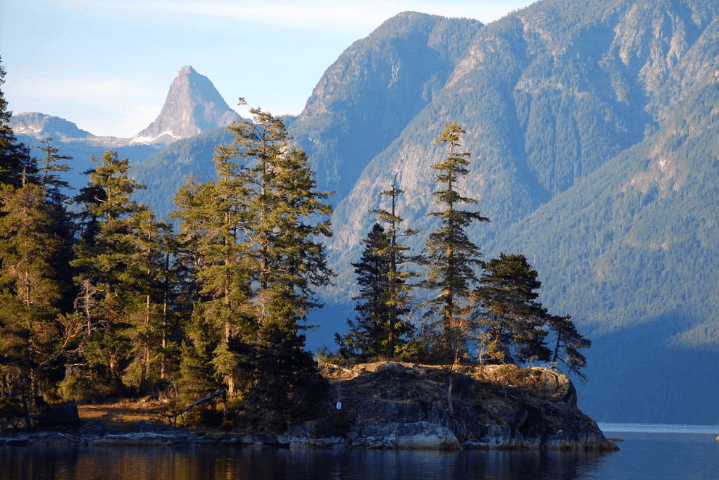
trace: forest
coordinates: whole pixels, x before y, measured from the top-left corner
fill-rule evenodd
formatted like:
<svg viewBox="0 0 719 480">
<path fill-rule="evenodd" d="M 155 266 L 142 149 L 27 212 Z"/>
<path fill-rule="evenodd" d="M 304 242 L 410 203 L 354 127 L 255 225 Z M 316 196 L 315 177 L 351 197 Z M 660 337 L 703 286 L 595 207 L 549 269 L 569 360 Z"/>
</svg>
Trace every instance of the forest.
<svg viewBox="0 0 719 480">
<path fill-rule="evenodd" d="M 464 129 L 455 123 L 447 124 L 434 142 L 446 149 L 446 157 L 435 165 L 432 217 L 436 225 L 421 252 L 410 252 L 403 242 L 417 232 L 404 226 L 393 206 L 403 192 L 395 180 L 382 194 L 392 207 L 367 211 L 377 219 L 366 237 L 361 258 L 353 264 L 359 293 L 355 298 L 355 319 L 348 319 L 348 332 L 336 335 L 337 351 L 318 351 L 318 359 L 304 347 L 307 314 L 321 305 L 319 292 L 334 280 L 327 263 L 326 241 L 332 237 L 330 193 L 319 191 L 305 151 L 292 146 L 283 119 L 252 107 L 252 120 L 239 119 L 228 128 L 233 141 L 214 150 L 215 177 L 206 183 L 190 177 L 175 196 L 173 224 L 158 220 L 152 210 L 132 197 L 145 187 L 129 177 L 129 162 L 110 149 L 94 161 L 86 186 L 74 193 L 63 179 L 70 159 L 48 138 L 31 147 L 17 141 L 9 125 L 11 113 L 0 89 L 0 403 L 0 410 L 18 408 L 28 413 L 39 404 L 69 401 L 87 402 L 152 395 L 166 397 L 179 409 L 221 389 L 228 399 L 222 410 L 210 405 L 195 410 L 188 420 L 202 425 L 249 422 L 261 415 L 283 423 L 309 412 L 326 385 L 318 369 L 318 360 L 345 364 L 389 360 L 453 366 L 481 363 L 546 364 L 583 377 L 586 360 L 581 351 L 592 344 L 578 333 L 569 315 L 553 315 L 538 300 L 539 276 L 522 254 L 503 254 L 487 261 L 465 232 L 470 225 L 490 221 L 479 213 L 475 199 L 464 197 L 457 185 L 468 172 L 470 152 L 462 151 Z M 6 75 L 0 62 L 0 88 Z"/>
</svg>

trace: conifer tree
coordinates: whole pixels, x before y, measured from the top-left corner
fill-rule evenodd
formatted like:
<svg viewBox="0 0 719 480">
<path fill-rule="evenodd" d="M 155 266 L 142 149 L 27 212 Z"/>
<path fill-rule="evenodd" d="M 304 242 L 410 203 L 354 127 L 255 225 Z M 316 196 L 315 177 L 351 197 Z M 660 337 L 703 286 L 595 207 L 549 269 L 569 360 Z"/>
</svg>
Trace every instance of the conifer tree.
<svg viewBox="0 0 719 480">
<path fill-rule="evenodd" d="M 379 220 L 387 225 L 387 230 L 376 223 L 364 241 L 365 247 L 360 262 L 351 264 L 355 267 L 360 294 L 353 299 L 357 301 L 354 309 L 359 313 L 355 321 L 348 320 L 349 332 L 343 336 L 336 334 L 335 339 L 340 348 L 339 355 L 354 361 L 366 361 L 379 358 L 393 359 L 396 355 L 405 359 L 412 358 L 416 353 L 416 343 L 407 338 L 414 333 L 414 326 L 404 318 L 411 311 L 411 287 L 406 280 L 417 275 L 402 268 L 409 262 L 408 249 L 399 239 L 416 234 L 412 229 L 401 230 L 399 226 L 403 219 L 396 214 L 397 199 L 402 192 L 395 180 L 390 189 L 380 193 L 390 198 L 390 210 L 376 209 L 369 212 L 379 215 Z"/>
<path fill-rule="evenodd" d="M 71 160 L 72 156 L 60 155 L 60 148 L 52 145 L 53 138 L 47 137 L 44 139 L 40 140 L 40 145 L 34 148 L 36 148 L 45 154 L 39 161 L 38 176 L 39 183 L 47 190 L 49 202 L 53 205 L 64 205 L 67 201 L 67 196 L 63 190 L 70 190 L 71 188 L 68 182 L 62 179 L 59 173 L 71 170 L 67 163 L 58 163 L 64 160 Z"/>
<path fill-rule="evenodd" d="M 52 357 L 56 328 L 54 320 L 61 293 L 53 260 L 57 257 L 62 242 L 53 229 L 53 216 L 46 200 L 47 190 L 37 183 L 35 160 L 30 157 L 28 148 L 17 141 L 9 125 L 11 115 L 3 93 L 0 89 L 0 307 L 0 396 L 21 396 L 28 407 L 28 399 L 40 394 L 47 387 L 46 370 Z M 5 71 L 0 60 L 0 88 L 4 84 Z"/>
<path fill-rule="evenodd" d="M 406 264 L 410 262 L 410 257 L 407 253 L 409 249 L 400 240 L 418 233 L 411 228 L 403 229 L 399 227 L 404 220 L 396 214 L 398 196 L 405 192 L 400 189 L 395 176 L 391 189 L 381 192 L 382 196 L 390 197 L 390 210 L 378 209 L 371 212 L 378 214 L 380 221 L 387 225 L 388 244 L 386 248 L 386 254 L 388 258 L 387 287 L 384 293 L 384 300 L 386 304 L 387 358 L 392 359 L 398 351 L 402 355 L 412 355 L 412 349 L 413 342 L 408 342 L 406 336 L 412 335 L 415 327 L 405 318 L 411 311 L 412 293 L 413 286 L 408 283 L 409 279 L 418 275 L 405 269 Z"/>
<path fill-rule="evenodd" d="M 252 108 L 253 121 L 239 120 L 228 128 L 235 136 L 234 144 L 218 148 L 215 155 L 216 179 L 205 184 L 190 182 L 178 193 L 176 217 L 182 219 L 181 239 L 186 245 L 187 255 L 195 258 L 200 297 L 195 318 L 211 326 L 207 340 L 212 350 L 215 375 L 222 379 L 230 394 L 251 392 L 267 408 L 280 410 L 293 398 L 301 398 L 298 392 L 307 378 L 316 376 L 314 360 L 304 349 L 305 338 L 299 332 L 308 312 L 319 305 L 314 293 L 316 288 L 328 284 L 330 275 L 321 238 L 331 235 L 328 217 L 332 209 L 322 202 L 328 194 L 316 191 L 316 182 L 304 152 L 289 146 L 287 133 L 281 120 L 259 109 Z"/>
<path fill-rule="evenodd" d="M 421 306 L 426 307 L 425 317 L 433 320 L 425 331 L 439 336 L 440 346 L 437 355 L 443 363 L 456 363 L 465 346 L 471 328 L 468 317 L 468 297 L 477 278 L 474 268 L 482 266 L 479 248 L 467 237 L 465 229 L 475 222 L 490 221 L 478 212 L 458 208 L 462 205 L 472 205 L 478 203 L 474 199 L 462 196 L 459 190 L 459 182 L 467 173 L 470 153 L 459 151 L 461 135 L 466 132 L 455 123 L 445 125 L 444 132 L 434 141 L 448 146 L 447 159 L 431 167 L 438 172 L 433 181 L 440 189 L 432 193 L 439 210 L 428 214 L 440 220 L 440 226 L 430 234 L 419 261 L 428 268 L 424 279 L 420 286 L 438 293 Z"/>
<path fill-rule="evenodd" d="M 551 361 L 555 369 L 558 362 L 562 362 L 568 369 L 570 373 L 575 373 L 581 380 L 587 380 L 581 369 L 585 368 L 587 363 L 586 358 L 579 350 L 581 348 L 591 348 L 591 341 L 583 337 L 577 330 L 569 315 L 562 316 L 548 315 L 546 323 L 550 330 L 555 336 Z"/>
<path fill-rule="evenodd" d="M 40 165 L 38 169 L 38 183 L 45 189 L 47 196 L 47 204 L 53 224 L 52 229 L 62 241 L 61 247 L 57 251 L 55 256 L 50 260 L 55 269 L 56 277 L 62 288 L 62 311 L 71 311 L 73 285 L 72 280 L 73 274 L 70 265 L 73 255 L 72 249 L 75 241 L 75 226 L 72 215 L 68 210 L 68 203 L 69 199 L 66 193 L 72 189 L 67 181 L 62 178 L 61 173 L 70 171 L 70 166 L 62 161 L 72 159 L 72 157 L 60 154 L 60 148 L 52 145 L 52 138 L 48 137 L 40 141 L 40 146 L 34 147 L 45 154 L 38 161 Z"/>
<path fill-rule="evenodd" d="M 28 148 L 23 144 L 18 142 L 9 124 L 12 113 L 8 110 L 8 104 L 4 96 L 2 89 L 0 89 L 0 184 L 7 184 L 18 188 L 27 183 L 34 183 L 32 176 L 36 171 L 35 165 L 30 156 Z M 2 64 L 2 59 L 0 56 L 0 87 L 5 83 L 4 79 L 6 74 L 5 70 Z"/>
<path fill-rule="evenodd" d="M 121 375 L 131 348 L 127 334 L 128 328 L 132 325 L 131 312 L 136 309 L 138 301 L 138 279 L 144 275 L 137 242 L 136 216 L 147 209 L 132 200 L 131 196 L 137 189 L 144 188 L 129 177 L 129 159 L 119 159 L 117 152 L 107 151 L 101 159 L 91 158 L 98 165 L 90 174 L 90 184 L 77 196 L 84 206 L 84 217 L 89 220 L 84 233 L 75 248 L 76 257 L 72 264 L 80 270 L 76 280 L 81 289 L 77 304 L 83 304 L 82 310 L 86 315 L 87 335 L 83 342 L 81 351 L 87 364 L 83 379 L 90 385 L 107 393 L 115 391 L 120 385 Z M 92 305 L 87 294 L 94 291 Z"/>
<path fill-rule="evenodd" d="M 490 260 L 486 266 L 487 272 L 480 279 L 481 285 L 472 295 L 476 303 L 472 318 L 481 326 L 482 332 L 478 343 L 483 351 L 479 353 L 481 360 L 485 355 L 490 362 L 520 364 L 531 360 L 548 361 L 551 355 L 545 341 L 547 331 L 543 328 L 549 315 L 544 307 L 537 301 L 538 295 L 537 290 L 541 287 L 541 283 L 537 278 L 538 274 L 528 263 L 524 255 L 506 254 L 502 253 L 499 258 Z"/>
<path fill-rule="evenodd" d="M 157 385 L 164 380 L 173 347 L 167 342 L 169 332 L 167 278 L 170 274 L 169 256 L 172 252 L 173 239 L 170 224 L 156 220 L 154 215 L 147 207 L 143 206 L 131 217 L 135 251 L 133 257 L 135 274 L 131 280 L 133 289 L 138 293 L 134 308 L 130 310 L 132 326 L 127 333 L 131 341 L 130 362 L 123 376 L 123 383 L 140 389 Z"/>
<path fill-rule="evenodd" d="M 326 255 L 322 239 L 331 236 L 329 217 L 332 208 L 323 202 L 330 194 L 316 191 L 316 182 L 305 151 L 289 146 L 287 133 L 282 120 L 257 108 L 252 108 L 253 122 L 239 120 L 229 129 L 236 135 L 233 146 L 220 150 L 223 155 L 235 155 L 246 158 L 244 177 L 245 193 L 243 207 L 247 221 L 241 243 L 244 253 L 251 263 L 254 283 L 253 304 L 257 326 L 257 365 L 254 394 L 269 409 L 286 412 L 288 408 L 299 408 L 318 380 L 316 365 L 310 353 L 305 351 L 305 336 L 299 333 L 309 311 L 320 306 L 315 293 L 317 288 L 328 284 L 332 274 L 326 263 Z"/>
<path fill-rule="evenodd" d="M 0 186 L 0 204 L 2 208 L 0 219 L 0 337 L 0 389 L 3 395 L 19 394 L 27 399 L 39 395 L 47 384 L 43 385 L 43 369 L 47 368 L 54 349 L 53 342 L 57 333 L 55 319 L 61 292 L 52 262 L 62 242 L 52 229 L 53 223 L 46 201 L 46 192 L 41 186 L 29 183 L 18 188 L 7 184 Z"/>
<path fill-rule="evenodd" d="M 193 319 L 195 323 L 205 322 L 209 327 L 205 332 L 206 337 L 195 337 L 215 352 L 217 371 L 231 396 L 235 395 L 240 372 L 240 357 L 234 354 L 228 346 L 232 344 L 251 341 L 255 338 L 257 327 L 251 308 L 251 275 L 247 257 L 239 240 L 242 232 L 247 231 L 244 208 L 241 203 L 245 195 L 245 190 L 241 180 L 242 166 L 227 155 L 215 155 L 215 162 L 218 179 L 201 185 L 193 179 L 180 189 L 176 197 L 176 208 L 175 217 L 181 219 L 179 237 L 184 264 L 192 266 L 197 288 L 197 301 L 194 306 Z M 189 354 L 196 355 L 195 351 L 184 349 L 182 355 Z M 191 347 L 194 339 L 189 339 Z"/>
<path fill-rule="evenodd" d="M 354 297 L 357 316 L 355 320 L 346 320 L 350 331 L 342 336 L 335 334 L 335 340 L 339 347 L 339 356 L 354 362 L 366 362 L 381 358 L 387 353 L 387 334 L 385 326 L 385 320 L 388 314 L 388 306 L 384 300 L 384 295 L 389 287 L 389 264 L 387 253 L 389 242 L 388 236 L 383 227 L 376 223 L 363 241 L 365 247 L 359 262 L 353 263 L 359 288 L 359 295 Z"/>
</svg>

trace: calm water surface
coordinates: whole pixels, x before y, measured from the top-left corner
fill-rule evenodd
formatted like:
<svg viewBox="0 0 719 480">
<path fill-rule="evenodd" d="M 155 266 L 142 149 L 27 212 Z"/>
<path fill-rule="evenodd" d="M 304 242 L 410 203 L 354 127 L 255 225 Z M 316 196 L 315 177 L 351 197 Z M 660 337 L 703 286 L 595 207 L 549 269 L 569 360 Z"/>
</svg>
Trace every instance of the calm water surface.
<svg viewBox="0 0 719 480">
<path fill-rule="evenodd" d="M 48 448 L 0 447 L 0 479 L 110 480 L 229 479 L 255 480 L 286 479 L 292 480 L 319 479 L 343 480 L 348 479 L 443 479 L 719 479 L 719 427 L 703 427 L 620 425 L 602 424 L 606 436 L 623 438 L 619 452 L 604 454 L 566 454 L 555 452 L 444 452 L 321 450 L 316 449 L 224 448 Z"/>
</svg>

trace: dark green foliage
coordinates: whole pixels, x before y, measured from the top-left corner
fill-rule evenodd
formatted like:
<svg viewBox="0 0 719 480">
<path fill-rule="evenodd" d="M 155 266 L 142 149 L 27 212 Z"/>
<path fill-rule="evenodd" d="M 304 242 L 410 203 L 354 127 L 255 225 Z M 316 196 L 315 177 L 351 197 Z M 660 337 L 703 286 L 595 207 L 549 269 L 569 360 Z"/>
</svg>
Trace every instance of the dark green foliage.
<svg viewBox="0 0 719 480">
<path fill-rule="evenodd" d="M 231 398 L 246 397 L 248 401 L 269 411 L 282 412 L 307 392 L 306 377 L 317 377 L 316 364 L 304 348 L 305 337 L 298 333 L 309 311 L 319 305 L 314 290 L 328 283 L 331 273 L 326 264 L 324 248 L 319 239 L 332 235 L 328 220 L 319 218 L 328 216 L 332 210 L 322 202 L 329 195 L 318 192 L 305 152 L 288 146 L 288 137 L 282 120 L 258 109 L 252 109 L 254 123 L 240 119 L 228 128 L 234 135 L 234 144 L 218 148 L 215 155 L 216 179 L 202 184 L 193 180 L 180 190 L 177 197 L 177 217 L 182 220 L 180 234 L 185 258 L 194 261 L 199 300 L 195 307 L 195 318 L 208 326 L 206 333 L 211 350 L 213 375 L 225 385 Z M 185 355 L 198 355 L 187 348 L 182 358 L 186 373 L 193 360 Z"/>
<path fill-rule="evenodd" d="M 154 220 L 154 216 L 146 207 L 131 200 L 133 192 L 144 187 L 128 177 L 129 163 L 128 159 L 119 159 L 116 152 L 107 151 L 100 160 L 94 160 L 98 165 L 90 174 L 90 184 L 78 196 L 84 207 L 83 216 L 86 221 L 80 240 L 76 246 L 73 264 L 80 273 L 75 277 L 80 290 L 75 305 L 84 314 L 87 327 L 85 337 L 76 353 L 78 360 L 86 362 L 85 374 L 94 382 L 104 385 L 108 392 L 120 392 L 122 378 L 130 386 L 141 389 L 152 377 L 149 372 L 154 371 L 151 359 L 161 345 L 161 323 L 158 308 L 160 294 L 158 290 L 165 272 L 166 239 L 169 227 Z"/>
<path fill-rule="evenodd" d="M 478 212 L 457 208 L 463 204 L 476 204 L 476 200 L 460 195 L 458 181 L 467 174 L 470 153 L 459 151 L 461 134 L 465 133 L 456 123 L 446 124 L 443 133 L 434 142 L 445 144 L 448 150 L 447 159 L 431 167 L 438 172 L 433 182 L 439 186 L 439 190 L 432 193 L 439 211 L 430 212 L 428 216 L 440 219 L 440 226 L 429 234 L 420 262 L 428 268 L 425 279 L 419 286 L 437 292 L 422 306 L 426 307 L 425 318 L 429 318 L 441 325 L 443 350 L 453 352 L 454 357 L 453 362 L 458 360 L 467 340 L 466 334 L 472 330 L 468 320 L 468 298 L 473 285 L 477 280 L 474 268 L 481 266 L 479 249 L 468 237 L 465 230 L 474 222 L 485 222 L 490 221 Z"/>
<path fill-rule="evenodd" d="M 20 187 L 23 183 L 28 181 L 28 175 L 33 175 L 36 171 L 35 165 L 30 156 L 27 147 L 18 142 L 12 130 L 9 125 L 11 113 L 8 109 L 8 104 L 4 97 L 4 92 L 0 89 L 0 184 L 9 185 L 16 187 Z M 4 79 L 6 73 L 2 64 L 2 60 L 0 57 L 0 87 L 5 83 Z"/>
<path fill-rule="evenodd" d="M 499 258 L 490 260 L 486 266 L 487 273 L 481 276 L 479 288 L 472 295 L 477 304 L 473 313 L 473 320 L 478 324 L 480 332 L 478 340 L 480 360 L 491 362 L 520 364 L 532 361 L 549 361 L 551 352 L 546 345 L 545 338 L 548 332 L 543 328 L 549 317 L 545 308 L 537 301 L 538 295 L 537 291 L 542 285 L 537 279 L 537 273 L 527 262 L 523 255 L 501 254 Z"/>
<path fill-rule="evenodd" d="M 418 347 L 412 336 L 415 329 L 413 324 L 403 318 L 411 311 L 410 288 L 406 283 L 406 279 L 413 274 L 399 270 L 401 265 L 407 262 L 403 247 L 396 241 L 397 232 L 386 232 L 379 224 L 375 224 L 365 240 L 365 248 L 359 263 L 353 263 L 360 292 L 355 298 L 357 315 L 355 321 L 348 320 L 349 332 L 342 336 L 335 334 L 335 340 L 339 347 L 338 355 L 353 362 L 365 362 L 382 358 L 410 360 L 416 356 Z"/>
<path fill-rule="evenodd" d="M 64 213 L 64 204 L 53 205 L 48 202 L 47 190 L 37 183 L 35 164 L 24 149 L 17 148 L 12 132 L 7 125 L 10 113 L 5 110 L 6 104 L 0 91 L 0 183 L 0 306 L 0 396 L 15 396 L 22 398 L 25 406 L 29 405 L 29 400 L 52 389 L 50 377 L 58 329 L 54 320 L 63 291 L 58 279 L 60 254 L 65 241 L 55 229 Z M 0 85 L 5 74 L 0 64 Z"/>
<path fill-rule="evenodd" d="M 389 243 L 388 235 L 379 224 L 375 224 L 364 241 L 365 245 L 362 256 L 359 262 L 353 263 L 360 292 L 358 296 L 353 299 L 357 302 L 354 308 L 357 313 L 356 321 L 348 320 L 349 332 L 342 336 L 335 334 L 335 340 L 339 347 L 338 355 L 354 362 L 364 362 L 382 358 L 387 354 L 387 326 L 385 322 L 388 307 L 383 299 L 388 288 L 388 276 L 389 264 L 386 254 Z"/>
<path fill-rule="evenodd" d="M 551 315 L 547 317 L 547 326 L 555 336 L 551 361 L 555 367 L 559 361 L 571 372 L 583 379 L 587 379 L 581 370 L 588 365 L 585 356 L 579 352 L 579 348 L 590 348 L 592 343 L 590 340 L 586 339 L 579 334 L 569 315 L 563 316 L 557 316 Z"/>
</svg>

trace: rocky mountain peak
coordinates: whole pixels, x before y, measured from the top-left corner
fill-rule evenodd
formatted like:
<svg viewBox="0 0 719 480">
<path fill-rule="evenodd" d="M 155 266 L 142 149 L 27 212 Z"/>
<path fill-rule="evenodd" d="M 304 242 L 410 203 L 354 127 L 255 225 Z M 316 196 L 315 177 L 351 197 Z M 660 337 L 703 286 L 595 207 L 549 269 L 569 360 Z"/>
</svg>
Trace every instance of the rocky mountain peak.
<svg viewBox="0 0 719 480">
<path fill-rule="evenodd" d="M 146 128 L 133 137 L 132 143 L 162 143 L 167 144 L 179 139 L 189 138 L 209 129 L 227 126 L 239 116 L 227 104 L 209 79 L 195 71 L 191 66 L 185 66 L 179 71 L 178 75 L 172 83 L 161 111 L 156 120 Z"/>
<path fill-rule="evenodd" d="M 79 129 L 76 124 L 59 117 L 44 114 L 36 112 L 23 112 L 18 114 L 14 114 L 10 120 L 10 126 L 16 135 L 23 135 L 36 138 L 41 138 L 50 137 L 61 140 L 72 139 L 84 139 L 92 137 L 92 133 Z"/>
</svg>

